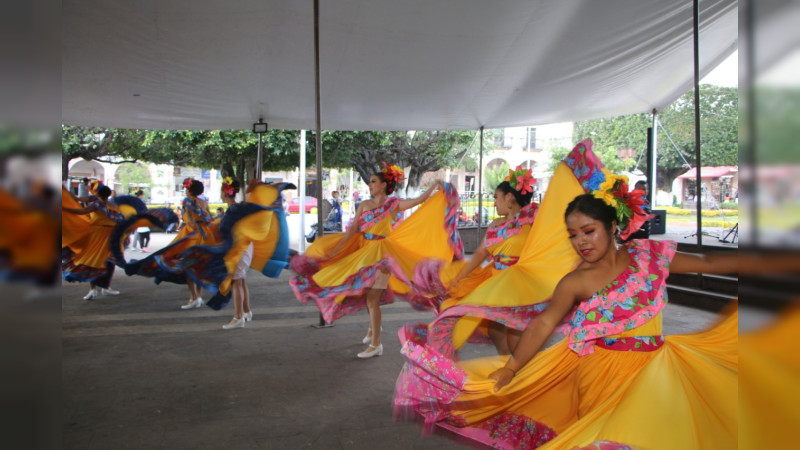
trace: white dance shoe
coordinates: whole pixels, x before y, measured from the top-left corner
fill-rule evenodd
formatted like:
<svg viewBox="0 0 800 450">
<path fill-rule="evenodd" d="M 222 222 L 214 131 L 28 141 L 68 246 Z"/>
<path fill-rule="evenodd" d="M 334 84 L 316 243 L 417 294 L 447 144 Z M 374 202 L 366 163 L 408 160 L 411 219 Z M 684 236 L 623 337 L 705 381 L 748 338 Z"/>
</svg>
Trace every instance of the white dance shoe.
<svg viewBox="0 0 800 450">
<path fill-rule="evenodd" d="M 97 297 L 98 295 L 98 288 L 92 288 L 83 298 L 84 301 L 88 301 L 93 299 Z"/>
<path fill-rule="evenodd" d="M 199 298 L 195 300 L 189 300 L 189 302 L 181 306 L 181 309 L 186 310 L 190 309 L 201 308 L 203 305 L 203 298 Z"/>
<path fill-rule="evenodd" d="M 245 321 L 252 321 L 253 317 L 253 315 L 252 311 L 249 311 L 243 314 L 243 319 L 244 317 Z"/>
<path fill-rule="evenodd" d="M 120 291 L 115 290 L 109 287 L 110 288 L 103 288 L 101 292 L 102 292 L 102 295 L 115 296 L 116 296 L 120 295 Z"/>
<path fill-rule="evenodd" d="M 369 350 L 362 352 L 357 354 L 357 357 L 363 359 L 371 358 L 377 356 L 381 356 L 383 353 L 383 347 L 381 343 L 377 346 L 370 344 L 369 346 Z"/>
<path fill-rule="evenodd" d="M 234 317 L 229 323 L 222 326 L 223 329 L 226 330 L 237 328 L 244 328 L 245 326 L 245 322 L 246 320 L 244 316 L 243 317 L 238 319 Z"/>
</svg>

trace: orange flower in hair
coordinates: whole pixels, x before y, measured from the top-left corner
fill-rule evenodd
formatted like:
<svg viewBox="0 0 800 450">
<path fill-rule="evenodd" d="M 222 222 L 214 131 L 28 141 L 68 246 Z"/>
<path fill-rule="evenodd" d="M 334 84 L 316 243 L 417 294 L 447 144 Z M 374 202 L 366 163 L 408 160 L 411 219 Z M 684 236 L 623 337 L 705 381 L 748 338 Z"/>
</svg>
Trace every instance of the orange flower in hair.
<svg viewBox="0 0 800 450">
<path fill-rule="evenodd" d="M 404 181 L 404 172 L 399 166 L 395 165 L 390 165 L 383 161 L 382 163 L 384 167 L 381 171 L 384 175 L 387 182 L 393 182 L 397 184 Z"/>
</svg>

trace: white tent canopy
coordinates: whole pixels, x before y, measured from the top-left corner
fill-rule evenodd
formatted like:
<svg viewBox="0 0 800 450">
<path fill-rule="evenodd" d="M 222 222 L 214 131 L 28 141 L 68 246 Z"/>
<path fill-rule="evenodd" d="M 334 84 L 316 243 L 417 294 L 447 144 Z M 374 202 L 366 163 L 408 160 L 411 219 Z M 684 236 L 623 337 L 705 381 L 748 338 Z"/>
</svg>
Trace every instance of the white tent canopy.
<svg viewBox="0 0 800 450">
<path fill-rule="evenodd" d="M 320 2 L 321 125 L 323 129 L 470 129 L 545 124 L 661 110 L 693 86 L 692 1 L 634 0 L 416 0 L 329 0 Z M 208 0 L 70 0 L 62 3 L 62 121 L 67 124 L 132 128 L 183 129 L 247 129 L 262 116 L 271 128 L 294 129 L 315 128 L 313 1 L 241 0 L 218 1 Z M 738 11 L 736 0 L 702 0 L 701 5 L 700 72 L 703 77 L 737 48 Z"/>
</svg>

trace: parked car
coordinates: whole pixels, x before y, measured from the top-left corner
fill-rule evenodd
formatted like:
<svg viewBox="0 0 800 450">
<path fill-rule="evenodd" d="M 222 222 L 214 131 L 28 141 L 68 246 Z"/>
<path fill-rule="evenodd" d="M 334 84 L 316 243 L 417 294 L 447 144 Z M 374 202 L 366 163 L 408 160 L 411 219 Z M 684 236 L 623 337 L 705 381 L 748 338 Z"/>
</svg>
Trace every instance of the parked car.
<svg viewBox="0 0 800 450">
<path fill-rule="evenodd" d="M 300 207 L 300 197 L 295 198 L 288 202 L 288 213 L 299 213 Z M 314 197 L 305 196 L 305 212 L 310 213 L 312 209 L 317 207 L 317 199 Z"/>
</svg>

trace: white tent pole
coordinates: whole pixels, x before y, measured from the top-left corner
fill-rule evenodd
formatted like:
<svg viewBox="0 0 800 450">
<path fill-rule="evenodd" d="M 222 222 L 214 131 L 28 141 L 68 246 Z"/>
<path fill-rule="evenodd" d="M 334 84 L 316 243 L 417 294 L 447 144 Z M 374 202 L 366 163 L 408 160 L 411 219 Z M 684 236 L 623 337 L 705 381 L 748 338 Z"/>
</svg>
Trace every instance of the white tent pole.
<svg viewBox="0 0 800 450">
<path fill-rule="evenodd" d="M 257 157 L 256 178 L 261 182 L 262 180 L 262 166 L 263 138 L 262 139 L 263 133 L 258 133 L 258 148 Z"/>
<path fill-rule="evenodd" d="M 300 201 L 298 213 L 299 215 L 299 252 L 305 252 L 305 207 L 306 185 L 306 130 L 300 130 L 300 147 L 299 180 L 299 195 Z"/>
<path fill-rule="evenodd" d="M 354 202 L 352 197 L 354 190 L 354 177 L 353 170 L 354 169 L 350 168 L 349 173 L 349 189 L 348 193 L 350 198 L 348 212 L 349 210 L 349 217 L 353 217 L 355 210 Z"/>
</svg>

